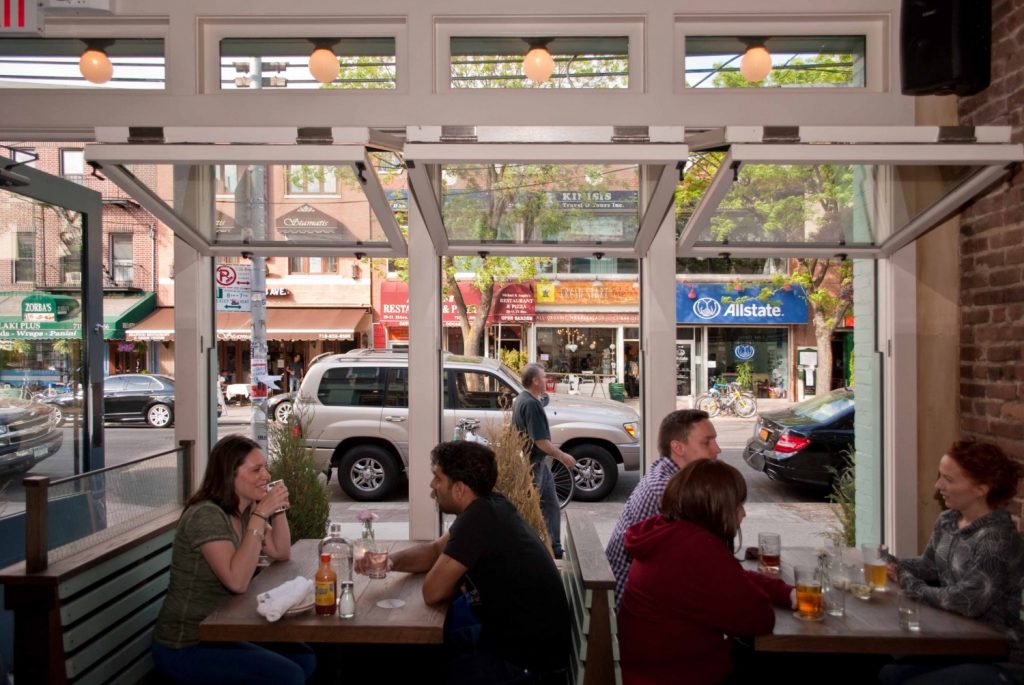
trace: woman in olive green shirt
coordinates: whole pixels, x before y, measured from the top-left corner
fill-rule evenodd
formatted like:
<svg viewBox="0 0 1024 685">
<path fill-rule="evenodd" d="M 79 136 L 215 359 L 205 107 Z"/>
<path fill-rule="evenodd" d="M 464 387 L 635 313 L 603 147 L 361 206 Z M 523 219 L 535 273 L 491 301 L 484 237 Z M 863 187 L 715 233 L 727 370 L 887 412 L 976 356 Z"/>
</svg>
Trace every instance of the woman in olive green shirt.
<svg viewBox="0 0 1024 685">
<path fill-rule="evenodd" d="M 258 645 L 250 643 L 203 643 L 198 638 L 199 623 L 232 593 L 244 593 L 255 572 L 261 550 L 271 558 L 285 560 L 290 557 L 291 539 L 286 515 L 273 513 L 288 506 L 288 489 L 283 483 L 268 491 L 269 476 L 264 455 L 258 443 L 242 435 L 228 435 L 213 447 L 201 487 L 188 502 L 178 525 L 173 547 L 169 588 L 154 633 L 153 657 L 158 671 L 178 682 L 235 684 L 254 683 L 305 683 L 315 670 L 315 657 L 307 645 Z"/>
</svg>

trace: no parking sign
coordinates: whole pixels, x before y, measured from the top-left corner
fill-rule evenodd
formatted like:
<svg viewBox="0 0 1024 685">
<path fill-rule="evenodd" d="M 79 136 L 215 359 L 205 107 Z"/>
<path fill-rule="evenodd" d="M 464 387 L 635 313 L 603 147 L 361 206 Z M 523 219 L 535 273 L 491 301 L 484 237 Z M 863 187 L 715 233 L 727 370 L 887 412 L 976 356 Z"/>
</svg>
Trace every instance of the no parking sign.
<svg viewBox="0 0 1024 685">
<path fill-rule="evenodd" d="M 251 305 L 252 264 L 221 264 L 216 267 L 214 273 L 215 285 L 216 311 L 231 312 L 250 312 Z"/>
</svg>

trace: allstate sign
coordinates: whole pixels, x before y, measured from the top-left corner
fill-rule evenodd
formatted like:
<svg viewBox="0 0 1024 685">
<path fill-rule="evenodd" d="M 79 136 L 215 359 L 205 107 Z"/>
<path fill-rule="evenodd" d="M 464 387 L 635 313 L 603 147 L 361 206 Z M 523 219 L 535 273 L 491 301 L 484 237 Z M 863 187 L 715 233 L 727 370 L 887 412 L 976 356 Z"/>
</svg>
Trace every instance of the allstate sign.
<svg viewBox="0 0 1024 685">
<path fill-rule="evenodd" d="M 711 284 L 689 285 L 677 284 L 677 323 L 722 325 L 739 324 L 803 324 L 808 322 L 808 312 L 805 293 L 802 287 L 795 285 L 788 291 L 780 289 L 767 302 L 756 299 L 761 289 L 757 286 L 747 287 L 738 292 L 725 284 Z M 689 297 L 692 288 L 695 297 Z"/>
</svg>

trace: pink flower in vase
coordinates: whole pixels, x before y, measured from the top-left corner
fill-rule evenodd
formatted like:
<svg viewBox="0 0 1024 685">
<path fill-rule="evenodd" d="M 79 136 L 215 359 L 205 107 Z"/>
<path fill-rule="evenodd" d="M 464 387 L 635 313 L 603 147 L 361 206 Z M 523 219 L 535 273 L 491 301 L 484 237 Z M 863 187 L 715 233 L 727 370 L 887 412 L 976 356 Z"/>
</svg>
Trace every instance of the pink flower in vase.
<svg viewBox="0 0 1024 685">
<path fill-rule="evenodd" d="M 376 514 L 370 510 L 362 510 L 358 515 L 358 520 L 364 524 L 371 523 L 379 517 Z"/>
</svg>

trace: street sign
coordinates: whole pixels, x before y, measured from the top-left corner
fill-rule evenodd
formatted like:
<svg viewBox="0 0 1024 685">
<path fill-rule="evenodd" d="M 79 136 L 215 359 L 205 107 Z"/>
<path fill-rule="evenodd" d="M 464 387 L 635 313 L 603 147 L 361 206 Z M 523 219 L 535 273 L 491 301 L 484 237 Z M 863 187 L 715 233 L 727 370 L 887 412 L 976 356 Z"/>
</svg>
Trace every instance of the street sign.
<svg viewBox="0 0 1024 685">
<path fill-rule="evenodd" d="M 251 312 L 252 280 L 252 264 L 221 264 L 216 267 L 214 273 L 216 306 L 214 310 L 224 312 Z"/>
</svg>

